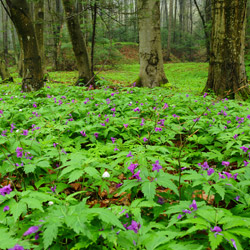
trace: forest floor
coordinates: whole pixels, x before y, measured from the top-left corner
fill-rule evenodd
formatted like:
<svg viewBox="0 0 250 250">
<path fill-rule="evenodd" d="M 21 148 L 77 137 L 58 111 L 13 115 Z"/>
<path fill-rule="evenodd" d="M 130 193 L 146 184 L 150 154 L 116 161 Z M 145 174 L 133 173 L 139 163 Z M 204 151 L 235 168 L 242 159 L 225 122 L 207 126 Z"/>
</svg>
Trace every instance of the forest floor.
<svg viewBox="0 0 250 250">
<path fill-rule="evenodd" d="M 0 86 L 0 195 L 0 249 L 22 246 L 26 249 L 76 250 L 85 249 L 115 249 L 122 250 L 126 249 L 169 250 L 185 249 L 202 250 L 216 250 L 249 249 L 250 225 L 250 197 L 249 192 L 250 180 L 250 121 L 249 100 L 245 102 L 218 98 L 209 94 L 200 94 L 206 82 L 208 63 L 177 63 L 164 65 L 169 82 L 166 87 L 150 89 L 133 87 L 132 83 L 138 77 L 139 65 L 117 65 L 116 69 L 100 72 L 100 88 L 93 90 L 86 88 L 72 86 L 77 78 L 77 72 L 49 72 L 49 78 L 45 88 L 33 93 L 22 93 L 20 83 L 22 79 L 16 77 L 17 73 L 13 74 L 16 84 L 4 84 Z"/>
</svg>

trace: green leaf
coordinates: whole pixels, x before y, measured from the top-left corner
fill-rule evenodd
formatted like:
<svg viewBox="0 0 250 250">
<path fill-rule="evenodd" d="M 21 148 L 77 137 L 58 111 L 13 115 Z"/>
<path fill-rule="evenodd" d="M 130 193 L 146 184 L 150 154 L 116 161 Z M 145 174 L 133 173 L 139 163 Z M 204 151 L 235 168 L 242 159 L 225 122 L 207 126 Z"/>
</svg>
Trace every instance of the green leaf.
<svg viewBox="0 0 250 250">
<path fill-rule="evenodd" d="M 46 228 L 43 233 L 43 237 L 44 249 L 47 249 L 52 243 L 54 239 L 56 239 L 58 232 L 58 227 L 60 226 L 60 222 L 56 222 L 55 220 L 52 221 L 54 222 L 44 226 L 46 227 Z"/>
<path fill-rule="evenodd" d="M 11 212 L 13 215 L 14 221 L 17 221 L 19 217 L 22 213 L 26 213 L 27 211 L 27 206 L 24 202 L 20 201 L 21 202 L 16 203 L 10 208 Z"/>
<path fill-rule="evenodd" d="M 172 182 L 171 177 L 170 175 L 166 174 L 163 175 L 158 178 L 157 179 L 157 184 L 166 188 L 168 188 L 172 190 L 178 195 L 179 195 L 178 189 L 176 185 Z"/>
<path fill-rule="evenodd" d="M 227 232 L 243 236 L 249 238 L 250 238 L 250 230 L 246 228 L 242 228 L 238 227 L 240 228 L 236 228 L 228 230 L 227 231 Z"/>
<path fill-rule="evenodd" d="M 153 200 L 155 196 L 156 192 L 156 185 L 155 181 L 150 182 L 148 179 L 146 182 L 145 180 L 142 184 L 142 191 L 145 197 L 149 200 Z"/>
<path fill-rule="evenodd" d="M 95 168 L 91 167 L 87 167 L 85 168 L 84 169 L 84 170 L 88 175 L 97 179 L 100 179 L 100 177 L 101 179 L 100 174 Z"/>
<path fill-rule="evenodd" d="M 117 217 L 109 210 L 102 208 L 94 208 L 90 209 L 88 213 L 91 213 L 98 214 L 99 218 L 105 222 L 109 224 L 111 224 L 120 228 L 120 229 L 124 229 L 124 227 Z"/>
<path fill-rule="evenodd" d="M 209 232 L 209 240 L 212 250 L 216 250 L 218 246 L 219 246 L 223 239 L 223 236 L 219 235 L 220 234 L 215 235 L 215 233 L 210 231 Z"/>
<path fill-rule="evenodd" d="M 13 238 L 12 236 L 13 234 L 8 231 L 7 233 L 7 230 L 9 229 L 0 228 L 0 249 L 4 249 L 11 248 L 15 246 L 18 240 Z"/>
<path fill-rule="evenodd" d="M 214 184 L 213 186 L 218 194 L 221 196 L 222 200 L 224 199 L 225 193 L 225 188 L 218 184 Z"/>
<path fill-rule="evenodd" d="M 42 202 L 37 199 L 33 198 L 23 198 L 21 201 L 27 204 L 30 209 L 38 209 L 42 212 L 44 212 L 42 205 Z"/>
<path fill-rule="evenodd" d="M 119 193 L 119 195 L 124 192 L 128 190 L 131 190 L 132 188 L 141 184 L 142 183 L 136 180 L 126 180 L 123 185 L 119 191 L 118 195 Z"/>
<path fill-rule="evenodd" d="M 78 179 L 82 176 L 83 172 L 83 170 L 74 170 L 69 176 L 69 183 L 71 183 Z"/>
</svg>

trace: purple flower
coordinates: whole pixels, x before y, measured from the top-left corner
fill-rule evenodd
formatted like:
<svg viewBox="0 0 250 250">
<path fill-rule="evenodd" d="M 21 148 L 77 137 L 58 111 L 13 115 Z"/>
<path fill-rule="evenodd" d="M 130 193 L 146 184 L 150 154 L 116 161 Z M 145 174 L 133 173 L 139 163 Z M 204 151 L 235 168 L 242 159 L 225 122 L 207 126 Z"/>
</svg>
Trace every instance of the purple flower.
<svg viewBox="0 0 250 250">
<path fill-rule="evenodd" d="M 215 172 L 213 168 L 209 168 L 207 171 L 207 175 L 209 176 L 213 174 Z"/>
<path fill-rule="evenodd" d="M 203 96 L 204 98 L 209 94 L 206 93 L 205 92 Z"/>
<path fill-rule="evenodd" d="M 98 133 L 94 133 L 94 135 L 97 139 L 99 134 Z"/>
<path fill-rule="evenodd" d="M 226 177 L 224 175 L 219 172 L 218 175 L 219 173 L 219 179 L 222 179 L 220 178 L 225 179 Z"/>
<path fill-rule="evenodd" d="M 249 163 L 250 162 L 244 161 L 244 166 L 247 167 Z"/>
<path fill-rule="evenodd" d="M 55 148 L 58 144 L 59 143 L 53 143 L 53 145 Z"/>
<path fill-rule="evenodd" d="M 116 138 L 111 137 L 112 143 L 115 143 Z"/>
<path fill-rule="evenodd" d="M 143 139 L 144 142 L 148 141 L 148 140 L 145 136 Z"/>
<path fill-rule="evenodd" d="M 239 201 L 240 197 L 241 196 L 236 196 L 235 199 L 237 201 Z"/>
<path fill-rule="evenodd" d="M 195 200 L 193 200 L 192 204 L 188 207 L 191 209 L 192 207 L 195 212 L 197 209 L 197 205 Z"/>
<path fill-rule="evenodd" d="M 179 214 L 177 218 L 178 219 L 180 219 L 184 216 L 181 214 Z"/>
<path fill-rule="evenodd" d="M 199 166 L 203 168 L 203 170 L 209 169 L 209 166 L 207 162 L 202 163 L 204 164 L 198 163 L 198 167 Z"/>
<path fill-rule="evenodd" d="M 161 168 L 162 170 L 162 166 L 160 165 L 159 164 L 159 160 L 158 160 L 154 163 L 156 164 L 152 164 L 153 168 L 152 167 L 152 171 L 155 171 L 155 169 L 158 173 Z"/>
<path fill-rule="evenodd" d="M 231 239 L 233 245 L 236 250 L 237 250 L 237 248 L 236 243 L 234 239 Z"/>
<path fill-rule="evenodd" d="M 120 150 L 116 147 L 115 146 L 114 151 L 118 151 Z"/>
<path fill-rule="evenodd" d="M 132 230 L 137 234 L 139 229 L 141 228 L 141 225 L 135 221 L 133 220 L 132 219 L 131 225 L 127 227 L 128 230 Z"/>
<path fill-rule="evenodd" d="M 230 162 L 224 161 L 222 161 L 222 165 L 226 167 L 228 167 L 230 164 Z"/>
<path fill-rule="evenodd" d="M 213 228 L 211 228 L 211 231 L 214 232 L 221 232 L 222 230 L 220 227 L 216 226 Z"/>
<path fill-rule="evenodd" d="M 131 152 L 131 150 L 128 155 L 125 157 L 133 157 L 133 156 Z"/>
<path fill-rule="evenodd" d="M 23 247 L 17 244 L 12 248 L 7 249 L 9 250 L 25 250 Z"/>
<path fill-rule="evenodd" d="M 132 173 L 134 173 L 134 171 L 138 166 L 138 164 L 132 164 L 132 162 L 128 168 L 131 172 Z"/>
<path fill-rule="evenodd" d="M 117 110 L 115 108 L 111 108 L 111 111 L 114 112 Z"/>
<path fill-rule="evenodd" d="M 162 128 L 160 127 L 156 127 L 155 130 L 155 132 L 162 131 Z"/>
<path fill-rule="evenodd" d="M 224 171 L 222 172 L 226 175 L 228 179 L 233 178 L 232 174 Z"/>
<path fill-rule="evenodd" d="M 53 187 L 52 185 L 51 190 L 54 194 L 56 190 L 56 185 Z"/>
<path fill-rule="evenodd" d="M 161 197 L 159 197 L 157 202 L 161 205 L 163 205 L 165 203 L 163 198 Z"/>
<path fill-rule="evenodd" d="M 138 106 L 137 108 L 133 109 L 134 112 L 140 112 L 140 110 Z"/>
<path fill-rule="evenodd" d="M 166 102 L 163 107 L 164 111 L 167 107 L 168 109 L 168 104 Z"/>
<path fill-rule="evenodd" d="M 141 178 L 140 175 L 139 177 L 140 171 L 139 169 L 138 172 L 131 176 L 134 177 L 138 180 L 138 181 L 142 179 Z"/>
<path fill-rule="evenodd" d="M 236 181 L 237 179 L 238 173 L 237 173 L 233 175 L 233 177 Z"/>
<path fill-rule="evenodd" d="M 3 210 L 3 212 L 9 211 L 10 207 L 9 209 L 9 206 L 5 206 Z"/>
<path fill-rule="evenodd" d="M 247 152 L 249 148 L 244 146 L 240 147 L 240 149 L 241 149 L 245 152 Z"/>
<path fill-rule="evenodd" d="M 186 213 L 191 214 L 191 211 L 186 209 L 182 211 L 186 214 L 188 214 Z"/>
<path fill-rule="evenodd" d="M 5 194 L 10 194 L 11 190 L 12 192 L 11 185 L 10 183 L 9 185 L 5 186 L 2 188 L 0 188 L 0 194 L 3 196 L 7 195 Z"/>
<path fill-rule="evenodd" d="M 25 236 L 35 233 L 39 230 L 40 226 L 33 226 L 29 228 L 23 235 L 24 236 Z"/>
<path fill-rule="evenodd" d="M 238 136 L 238 134 L 235 134 L 233 137 L 235 140 Z"/>
<path fill-rule="evenodd" d="M 106 124 L 105 123 L 101 123 L 100 122 L 101 126 L 106 126 Z"/>
<path fill-rule="evenodd" d="M 32 107 L 37 108 L 37 105 L 35 104 L 32 105 L 34 106 Z"/>
<path fill-rule="evenodd" d="M 81 135 L 85 137 L 86 135 L 85 131 L 80 131 Z"/>
<path fill-rule="evenodd" d="M 23 148 L 19 147 L 18 146 L 16 150 L 17 156 L 17 158 L 22 158 L 23 154 Z"/>
<path fill-rule="evenodd" d="M 23 135 L 27 136 L 28 134 L 28 130 L 23 130 Z"/>
<path fill-rule="evenodd" d="M 126 129 L 128 126 L 128 124 L 123 124 L 123 125 Z"/>
</svg>

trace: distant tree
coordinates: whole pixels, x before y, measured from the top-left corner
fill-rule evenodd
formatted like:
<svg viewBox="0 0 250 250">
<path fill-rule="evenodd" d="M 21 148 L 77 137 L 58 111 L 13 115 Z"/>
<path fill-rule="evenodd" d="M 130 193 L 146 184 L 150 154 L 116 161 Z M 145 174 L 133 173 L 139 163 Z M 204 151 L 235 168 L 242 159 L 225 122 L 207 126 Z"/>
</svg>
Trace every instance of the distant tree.
<svg viewBox="0 0 250 250">
<path fill-rule="evenodd" d="M 213 18 L 211 41 L 211 52 L 208 79 L 205 89 L 205 91 L 210 89 L 214 91 L 217 96 L 222 96 L 228 93 L 232 98 L 236 98 L 234 93 L 242 98 L 246 99 L 250 93 L 250 90 L 247 81 L 244 59 L 245 37 L 246 15 L 247 5 L 247 0 L 237 1 L 239 0 L 212 0 L 212 20 Z"/>
<path fill-rule="evenodd" d="M 91 83 L 90 81 L 93 76 L 93 72 L 91 72 L 91 70 L 88 53 L 87 51 L 86 44 L 83 34 L 81 30 L 79 19 L 77 13 L 77 7 L 74 0 L 63 0 L 63 3 L 66 15 L 68 29 L 76 60 L 79 74 L 79 76 L 76 84 L 79 85 L 86 85 L 87 83 Z"/>
<path fill-rule="evenodd" d="M 10 75 L 7 68 L 4 60 L 0 59 L 0 76 L 2 79 L 3 80 L 7 80 L 11 79 L 10 76 Z"/>
<path fill-rule="evenodd" d="M 41 58 L 39 52 L 35 30 L 33 25 L 29 8 L 28 4 L 26 0 L 6 0 L 10 17 L 16 29 L 18 35 L 20 46 L 23 52 L 23 60 L 25 68 L 27 69 L 24 76 L 22 83 L 22 87 L 23 91 L 27 92 L 34 91 L 38 90 L 44 86 L 43 72 Z M 3 1 L 1 0 L 1 1 L 3 5 Z"/>
<path fill-rule="evenodd" d="M 139 48 L 140 68 L 140 72 L 138 84 L 140 86 L 148 87 L 152 88 L 153 87 L 160 86 L 160 84 L 168 82 L 167 78 L 166 78 L 163 66 L 163 59 L 161 42 L 160 29 L 160 1 L 150 0 L 138 0 L 138 7 L 139 29 Z"/>
</svg>

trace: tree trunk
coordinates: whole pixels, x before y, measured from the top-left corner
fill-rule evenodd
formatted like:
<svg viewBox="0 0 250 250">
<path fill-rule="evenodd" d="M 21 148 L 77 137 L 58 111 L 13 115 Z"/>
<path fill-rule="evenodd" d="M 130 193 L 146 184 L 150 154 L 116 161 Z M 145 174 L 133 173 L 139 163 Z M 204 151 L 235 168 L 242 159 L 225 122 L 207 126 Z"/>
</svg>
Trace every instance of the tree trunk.
<svg viewBox="0 0 250 250">
<path fill-rule="evenodd" d="M 4 13 L 2 20 L 3 18 L 3 47 L 4 59 L 7 64 L 8 62 L 8 43 L 9 45 L 8 36 L 8 20 L 9 20 L 8 15 L 5 10 L 4 12 L 3 15 Z"/>
<path fill-rule="evenodd" d="M 37 40 L 39 52 L 41 59 L 42 66 L 43 70 L 44 73 L 45 71 L 45 66 L 44 47 L 44 0 L 39 0 L 35 3 L 34 7 L 35 19 L 35 29 Z"/>
<path fill-rule="evenodd" d="M 170 60 L 171 48 L 171 42 L 172 32 L 172 28 L 173 12 L 173 0 L 170 0 L 169 9 L 169 13 L 168 28 L 168 36 L 167 51 L 167 60 Z"/>
<path fill-rule="evenodd" d="M 2 61 L 0 58 L 0 78 L 1 76 L 2 80 L 6 80 L 10 79 L 10 75 L 7 68 L 5 63 L 3 59 Z"/>
<path fill-rule="evenodd" d="M 164 83 L 168 82 L 164 72 L 163 63 L 162 49 L 161 45 L 160 26 L 160 10 L 159 1 L 151 0 L 138 0 L 138 7 L 139 29 L 139 46 L 140 68 L 140 79 L 138 82 L 139 86 L 148 87 L 152 88 L 160 85 Z"/>
<path fill-rule="evenodd" d="M 73 48 L 74 53 L 76 58 L 79 75 L 79 76 L 78 80 L 76 84 L 78 85 L 82 85 L 93 82 L 93 81 L 89 82 L 92 78 L 93 74 L 91 71 L 88 54 L 83 34 L 81 30 L 79 20 L 77 16 L 77 11 L 74 4 L 74 1 L 70 0 L 63 0 L 63 3 L 67 19 L 67 24 L 70 37 Z"/>
<path fill-rule="evenodd" d="M 22 90 L 26 92 L 34 91 L 38 90 L 44 86 L 43 73 L 41 62 L 41 58 L 39 52 L 37 44 L 37 40 L 34 27 L 32 23 L 28 5 L 26 0 L 21 1 L 17 0 L 6 0 L 7 5 L 8 5 L 11 18 L 15 26 L 18 35 L 20 46 L 23 51 L 25 68 L 27 68 L 25 75 L 22 82 Z"/>
<path fill-rule="evenodd" d="M 250 93 L 249 84 L 248 86 L 244 61 L 245 30 L 246 20 L 246 6 L 247 0 L 240 0 L 242 1 L 234 0 L 229 1 L 227 0 L 222 1 L 220 0 L 212 0 L 212 15 L 213 19 L 211 41 L 211 55 L 210 60 L 208 80 L 204 92 L 210 89 L 214 91 L 216 95 L 223 97 L 223 96 L 227 95 L 231 98 L 239 97 L 243 99 L 246 99 Z"/>
</svg>

